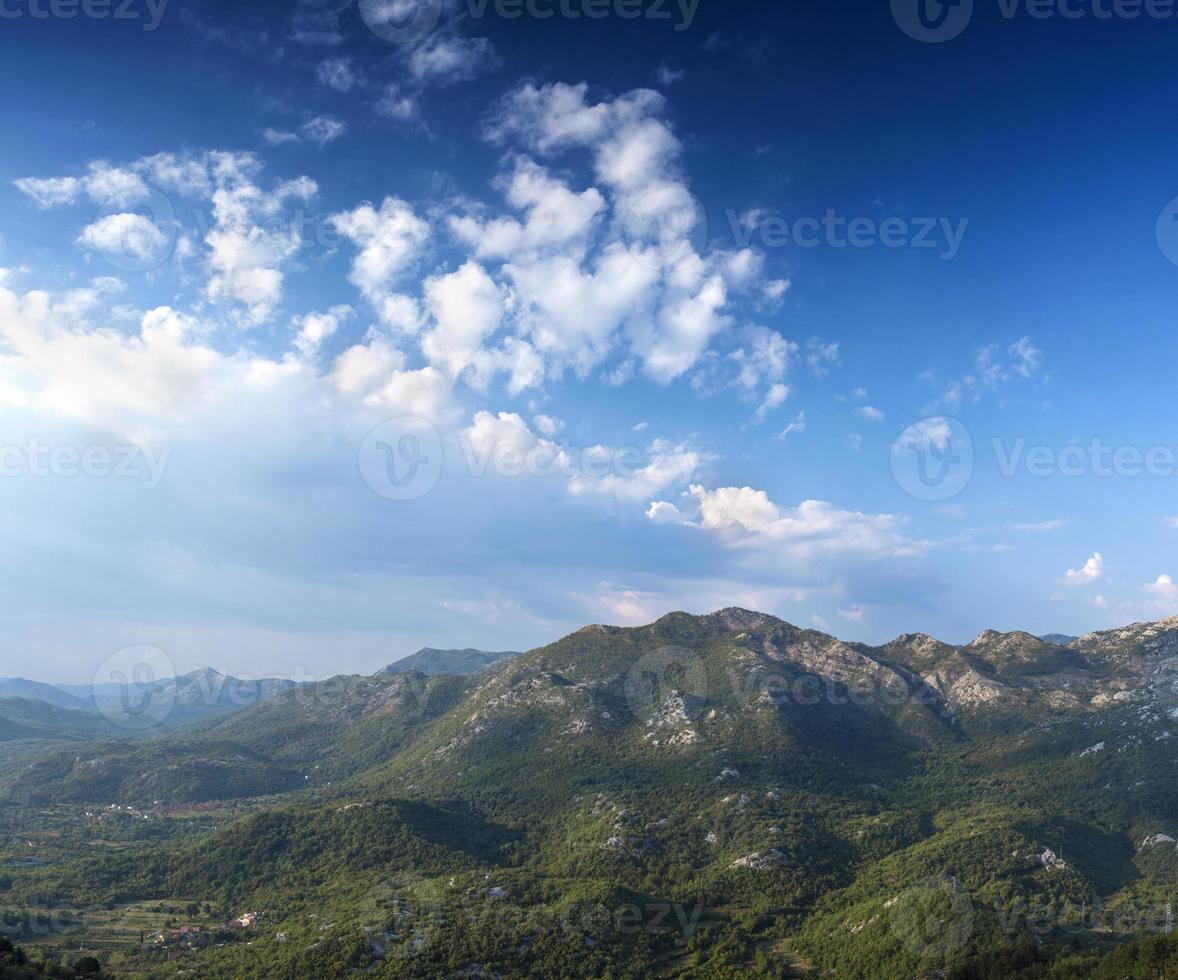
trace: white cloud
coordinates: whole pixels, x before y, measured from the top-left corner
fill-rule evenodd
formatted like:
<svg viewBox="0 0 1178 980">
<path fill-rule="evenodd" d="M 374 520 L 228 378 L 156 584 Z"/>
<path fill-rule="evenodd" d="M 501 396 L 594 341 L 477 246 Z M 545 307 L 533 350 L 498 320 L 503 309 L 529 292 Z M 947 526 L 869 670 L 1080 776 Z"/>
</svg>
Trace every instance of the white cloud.
<svg viewBox="0 0 1178 980">
<path fill-rule="evenodd" d="M 74 177 L 63 177 L 59 178 L 24 178 L 16 180 L 14 184 L 19 190 L 33 199 L 40 208 L 45 209 L 75 202 L 82 192 L 82 182 Z"/>
<path fill-rule="evenodd" d="M 1152 583 L 1146 584 L 1143 588 L 1158 604 L 1163 609 L 1171 609 L 1178 606 L 1178 587 L 1169 575 L 1162 574 Z"/>
<path fill-rule="evenodd" d="M 564 428 L 564 423 L 561 419 L 545 414 L 540 414 L 533 419 L 533 423 L 542 435 L 550 439 L 554 437 L 560 430 Z"/>
<path fill-rule="evenodd" d="M 381 116 L 402 122 L 409 122 L 419 117 L 420 107 L 416 94 L 407 91 L 395 82 L 386 85 L 376 103 L 376 110 Z"/>
<path fill-rule="evenodd" d="M 673 485 L 685 486 L 703 461 L 702 453 L 688 447 L 656 441 L 642 452 L 630 448 L 620 449 L 599 445 L 577 450 L 561 446 L 533 433 L 518 413 L 492 413 L 480 410 L 467 430 L 463 430 L 463 452 L 471 471 L 477 475 L 488 473 L 504 476 L 561 477 L 570 495 L 583 498 L 607 497 L 621 502 L 637 503 Z"/>
<path fill-rule="evenodd" d="M 129 256 L 142 261 L 149 260 L 167 246 L 169 237 L 149 219 L 137 213 L 119 213 L 105 216 L 82 230 L 77 242 L 86 247 L 107 253 Z"/>
<path fill-rule="evenodd" d="M 649 506 L 646 512 L 646 517 L 657 524 L 679 523 L 683 521 L 683 516 L 678 507 L 667 501 L 654 501 Z"/>
<path fill-rule="evenodd" d="M 146 200 L 151 192 L 137 172 L 113 167 L 107 161 L 98 160 L 89 164 L 87 174 L 80 179 L 72 176 L 56 178 L 25 178 L 14 181 L 16 187 L 31 198 L 43 209 L 76 202 L 84 192 L 93 203 L 103 207 L 126 208 Z"/>
<path fill-rule="evenodd" d="M 1178 516 L 1167 516 L 1162 519 L 1164 525 L 1172 529 L 1178 530 Z"/>
<path fill-rule="evenodd" d="M 300 137 L 296 134 L 289 131 L 279 130 L 275 128 L 269 127 L 262 131 L 262 136 L 264 140 L 268 145 L 275 146 L 291 142 L 300 142 Z"/>
<path fill-rule="evenodd" d="M 304 138 L 323 147 L 344 135 L 347 129 L 346 124 L 334 117 L 327 115 L 320 115 L 309 120 L 300 127 L 300 132 Z"/>
<path fill-rule="evenodd" d="M 692 478 L 703 461 L 703 456 L 697 451 L 685 446 L 656 442 L 644 454 L 645 464 L 639 467 L 632 461 L 630 453 L 602 446 L 594 447 L 584 454 L 584 466 L 569 481 L 570 492 L 579 496 L 605 496 L 620 501 L 637 503 L 672 486 L 682 486 Z"/>
<path fill-rule="evenodd" d="M 281 267 L 302 245 L 300 224 L 280 220 L 282 211 L 290 200 L 307 201 L 318 192 L 315 182 L 305 177 L 279 184 L 272 192 L 265 192 L 252 180 L 259 166 L 250 155 L 224 155 L 215 166 L 217 187 L 212 196 L 214 224 L 205 237 L 210 275 L 206 290 L 211 301 L 234 301 L 245 308 L 243 316 L 247 324 L 258 324 L 269 319 L 281 298 L 284 277 Z"/>
<path fill-rule="evenodd" d="M 317 79 L 322 84 L 338 92 L 345 93 L 349 92 L 358 82 L 358 76 L 353 66 L 350 58 L 341 57 L 327 59 L 320 63 L 316 72 Z"/>
<path fill-rule="evenodd" d="M 498 286 L 477 262 L 469 261 L 451 274 L 433 277 L 424 282 L 425 305 L 435 325 L 423 337 L 422 352 L 436 365 L 455 378 L 473 364 L 485 341 L 496 332 L 502 320 L 504 310 L 503 297 Z"/>
<path fill-rule="evenodd" d="M 754 422 L 762 422 L 771 410 L 775 409 L 785 402 L 790 393 L 790 386 L 780 383 L 771 385 L 764 399 L 754 414 Z M 797 431 L 791 424 L 790 431 Z"/>
<path fill-rule="evenodd" d="M 1025 533 L 1044 533 L 1060 529 L 1066 526 L 1068 522 L 1062 519 L 1056 519 L 1038 522 L 1014 524 L 1010 525 L 1008 529 L 1013 531 Z"/>
<path fill-rule="evenodd" d="M 977 402 L 986 392 L 1000 392 L 1013 384 L 1032 380 L 1039 374 L 1042 364 L 1042 352 L 1034 347 L 1029 337 L 1023 337 L 1004 348 L 997 344 L 992 344 L 980 349 L 975 353 L 973 370 L 959 378 L 946 384 L 937 402 L 953 408 L 967 402 Z M 932 375 L 926 375 L 932 381 Z"/>
<path fill-rule="evenodd" d="M 564 183 L 551 177 L 547 170 L 530 160 L 522 158 L 516 161 L 506 196 L 512 206 L 527 213 L 522 223 L 511 217 L 501 217 L 485 223 L 470 217 L 451 218 L 451 228 L 460 239 L 475 249 L 476 256 L 483 258 L 507 258 L 535 257 L 563 246 L 579 245 L 578 251 L 583 251 L 584 242 L 606 205 L 604 197 L 593 187 L 577 194 Z"/>
<path fill-rule="evenodd" d="M 827 502 L 814 500 L 804 501 L 794 508 L 783 508 L 773 503 L 765 492 L 748 487 L 725 487 L 709 490 L 699 485 L 691 485 L 684 497 L 694 512 L 684 521 L 700 529 L 719 534 L 731 547 L 754 549 L 777 560 L 799 560 L 848 556 L 879 560 L 917 555 L 926 549 L 925 544 L 907 537 L 902 533 L 903 519 L 891 514 L 870 514 L 840 509 Z"/>
<path fill-rule="evenodd" d="M 330 221 L 341 234 L 360 249 L 353 261 L 349 279 L 376 308 L 385 322 L 403 328 L 416 320 L 409 306 L 413 300 L 393 292 L 393 286 L 420 257 L 428 240 L 429 230 L 427 223 L 417 216 L 409 204 L 397 198 L 385 197 L 378 212 L 369 202 L 352 210 L 331 215 Z"/>
<path fill-rule="evenodd" d="M 293 323 L 298 328 L 294 344 L 306 359 L 315 357 L 324 341 L 337 332 L 342 323 L 354 315 L 354 311 L 348 305 L 338 305 L 323 313 L 309 313 L 301 317 L 295 317 Z"/>
<path fill-rule="evenodd" d="M 660 63 L 656 70 L 656 77 L 658 84 L 664 88 L 668 88 L 685 78 L 687 74 L 685 70 L 680 70 L 672 69 L 664 63 Z"/>
<path fill-rule="evenodd" d="M 1104 561 L 1101 553 L 1094 553 L 1080 569 L 1070 569 L 1066 571 L 1061 581 L 1065 585 L 1076 588 L 1086 588 L 1103 579 L 1104 575 Z"/>
<path fill-rule="evenodd" d="M 837 342 L 830 342 L 817 338 L 811 338 L 806 345 L 806 360 L 812 372 L 819 377 L 825 376 L 832 368 L 839 366 L 840 362 L 839 352 L 840 346 Z"/>
<path fill-rule="evenodd" d="M 299 222 L 284 223 L 282 213 L 291 201 L 305 202 L 317 193 L 317 184 L 305 176 L 277 184 L 271 191 L 263 190 L 256 181 L 263 167 L 255 154 L 210 151 L 196 156 L 161 153 L 139 159 L 127 167 L 115 167 L 104 161 L 92 161 L 84 178 L 73 178 L 91 199 L 108 209 L 137 203 L 150 196 L 148 181 L 172 195 L 211 200 L 213 221 L 205 240 L 209 276 L 205 291 L 208 299 L 241 304 L 245 309 L 236 313 L 248 325 L 268 320 L 282 295 L 283 274 L 280 268 L 302 244 Z M 104 216 L 85 228 L 78 240 L 81 245 L 140 260 L 152 258 L 167 244 L 174 229 L 160 226 L 161 214 L 155 221 L 132 211 L 118 211 Z M 185 235 L 176 242 L 177 257 L 191 255 L 195 244 Z"/>
<path fill-rule="evenodd" d="M 745 344 L 729 353 L 728 357 L 738 368 L 737 384 L 751 392 L 764 383 L 780 382 L 786 375 L 799 350 L 799 346 L 775 331 L 762 327 L 754 327 L 745 332 Z"/>
<path fill-rule="evenodd" d="M 875 422 L 880 422 L 884 420 L 885 416 L 883 412 L 874 406 L 869 405 L 865 405 L 856 409 L 856 414 L 868 421 Z"/>
<path fill-rule="evenodd" d="M 785 296 L 791 285 L 790 279 L 774 279 L 765 283 L 763 287 L 763 294 L 769 300 L 775 302 L 779 301 Z"/>
<path fill-rule="evenodd" d="M 125 208 L 144 201 L 149 197 L 150 191 L 139 175 L 131 171 L 112 167 L 104 161 L 97 161 L 89 164 L 89 172 L 83 180 L 87 195 L 97 204 L 104 207 Z"/>
<path fill-rule="evenodd" d="M 796 434 L 804 434 L 807 430 L 804 411 L 800 411 L 792 422 L 791 422 L 780 432 L 776 438 L 780 440 L 785 440 L 788 436 Z"/>
<path fill-rule="evenodd" d="M 412 76 L 419 82 L 440 85 L 446 85 L 472 79 L 496 67 L 499 61 L 492 44 L 487 38 L 471 38 L 434 36 L 413 48 L 408 59 L 408 67 Z"/>
</svg>

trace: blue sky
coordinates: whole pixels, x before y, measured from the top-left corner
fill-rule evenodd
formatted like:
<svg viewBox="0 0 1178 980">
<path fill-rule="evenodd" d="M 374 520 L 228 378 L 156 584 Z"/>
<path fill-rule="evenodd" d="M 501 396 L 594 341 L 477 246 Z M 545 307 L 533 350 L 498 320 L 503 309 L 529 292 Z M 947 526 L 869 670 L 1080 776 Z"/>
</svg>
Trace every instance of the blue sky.
<svg viewBox="0 0 1178 980">
<path fill-rule="evenodd" d="M 8 92 L 0 173 L 0 490 L 3 496 L 0 673 L 84 681 L 117 649 L 151 643 L 183 671 L 205 663 L 243 675 L 366 672 L 424 645 L 528 648 L 589 622 L 644 623 L 669 610 L 745 605 L 872 643 L 915 629 L 961 643 L 986 627 L 1075 632 L 1178 613 L 1178 445 L 1170 394 L 1178 281 L 1172 16 L 1129 16 L 1131 5 L 1068 2 L 1037 18 L 1013 1 L 951 7 L 953 38 L 916 40 L 908 5 L 533 2 L 523 7 L 463 0 L 280 4 L 127 3 L 117 9 L 9 0 L 0 19 L 0 69 Z"/>
</svg>

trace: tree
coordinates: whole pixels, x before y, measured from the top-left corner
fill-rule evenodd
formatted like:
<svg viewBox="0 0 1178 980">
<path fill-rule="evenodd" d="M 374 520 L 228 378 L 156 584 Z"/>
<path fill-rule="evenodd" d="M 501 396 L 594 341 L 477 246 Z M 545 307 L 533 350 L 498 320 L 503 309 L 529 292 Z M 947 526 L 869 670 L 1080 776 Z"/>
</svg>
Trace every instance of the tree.
<svg viewBox="0 0 1178 980">
<path fill-rule="evenodd" d="M 74 972 L 83 977 L 94 977 L 101 973 L 102 966 L 99 960 L 93 956 L 85 956 L 74 962 L 73 966 Z"/>
</svg>

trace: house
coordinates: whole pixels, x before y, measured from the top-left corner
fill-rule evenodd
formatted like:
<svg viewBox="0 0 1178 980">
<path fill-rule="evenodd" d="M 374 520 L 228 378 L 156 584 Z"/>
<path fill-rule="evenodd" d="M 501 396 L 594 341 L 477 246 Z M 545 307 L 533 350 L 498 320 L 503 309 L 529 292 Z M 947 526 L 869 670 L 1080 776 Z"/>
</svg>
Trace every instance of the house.
<svg viewBox="0 0 1178 980">
<path fill-rule="evenodd" d="M 261 913 L 247 912 L 228 922 L 227 927 L 232 929 L 237 928 L 249 928 L 255 925 Z"/>
</svg>

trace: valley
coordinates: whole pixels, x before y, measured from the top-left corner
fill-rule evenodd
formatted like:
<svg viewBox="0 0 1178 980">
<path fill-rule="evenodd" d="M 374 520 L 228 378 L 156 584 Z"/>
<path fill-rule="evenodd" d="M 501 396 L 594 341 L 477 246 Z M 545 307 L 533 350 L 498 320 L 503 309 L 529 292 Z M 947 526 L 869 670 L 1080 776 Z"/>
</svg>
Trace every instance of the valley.
<svg viewBox="0 0 1178 980">
<path fill-rule="evenodd" d="M 1099 633 L 1059 645 L 1022 633 L 987 632 L 960 648 L 916 633 L 870 648 L 742 609 L 703 616 L 673 613 L 644 628 L 589 626 L 554 643 L 463 675 L 397 672 L 279 688 L 257 703 L 154 732 L 89 738 L 71 716 L 41 715 L 46 731 L 0 743 L 0 901 L 9 938 L 51 964 L 89 951 L 111 975 L 170 976 L 179 961 L 197 976 L 489 975 L 764 976 L 1088 976 L 1125 956 L 1168 956 L 1178 859 L 1178 777 L 1172 749 L 1178 730 L 1178 619 Z M 27 715 L 25 703 L 0 701 L 0 714 Z"/>
</svg>

